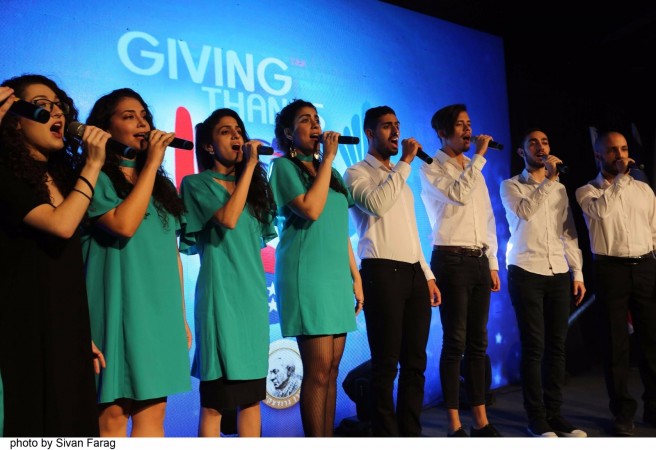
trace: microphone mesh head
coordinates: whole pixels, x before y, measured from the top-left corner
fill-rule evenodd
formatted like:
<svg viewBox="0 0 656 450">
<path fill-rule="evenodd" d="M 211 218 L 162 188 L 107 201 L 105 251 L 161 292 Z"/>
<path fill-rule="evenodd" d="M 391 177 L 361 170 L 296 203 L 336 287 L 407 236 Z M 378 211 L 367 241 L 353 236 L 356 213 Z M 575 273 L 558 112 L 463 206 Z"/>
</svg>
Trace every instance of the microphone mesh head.
<svg viewBox="0 0 656 450">
<path fill-rule="evenodd" d="M 78 138 L 82 138 L 85 129 L 85 125 L 80 122 L 76 121 L 72 121 L 67 127 L 67 131 L 72 135 Z"/>
</svg>

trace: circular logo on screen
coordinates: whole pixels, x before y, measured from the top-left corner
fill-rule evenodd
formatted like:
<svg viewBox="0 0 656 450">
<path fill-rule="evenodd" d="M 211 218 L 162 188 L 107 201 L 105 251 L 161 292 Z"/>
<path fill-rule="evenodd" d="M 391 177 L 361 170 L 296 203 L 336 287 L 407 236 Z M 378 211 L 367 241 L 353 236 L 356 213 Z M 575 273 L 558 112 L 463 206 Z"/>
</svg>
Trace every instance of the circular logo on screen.
<svg viewBox="0 0 656 450">
<path fill-rule="evenodd" d="M 283 409 L 288 408 L 296 404 L 300 398 L 300 391 L 303 374 L 303 368 L 297 343 L 295 341 L 287 339 L 281 339 L 270 344 L 269 359 L 269 365 L 266 383 L 266 389 L 267 393 L 265 403 L 268 406 L 277 409 Z"/>
</svg>

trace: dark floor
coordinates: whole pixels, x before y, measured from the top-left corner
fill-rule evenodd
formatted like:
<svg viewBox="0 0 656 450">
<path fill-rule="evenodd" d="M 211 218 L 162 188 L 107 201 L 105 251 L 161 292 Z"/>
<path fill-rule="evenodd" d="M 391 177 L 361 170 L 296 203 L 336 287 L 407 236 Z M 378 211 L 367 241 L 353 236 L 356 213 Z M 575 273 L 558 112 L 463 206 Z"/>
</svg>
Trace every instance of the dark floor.
<svg viewBox="0 0 656 450">
<path fill-rule="evenodd" d="M 608 409 L 608 400 L 601 368 L 593 368 L 575 376 L 569 376 L 564 391 L 564 404 L 561 412 L 572 424 L 587 432 L 589 437 L 613 437 L 608 428 L 612 425 L 612 417 Z M 523 408 L 521 386 L 505 386 L 494 391 L 495 400 L 493 405 L 488 406 L 488 419 L 505 437 L 528 437 L 526 418 Z M 423 434 L 428 437 L 444 437 L 447 429 L 445 411 L 441 406 L 434 406 L 424 410 L 422 416 Z M 640 401 L 642 390 L 638 369 L 634 368 L 631 373 L 631 393 L 640 403 L 635 419 L 635 437 L 656 437 L 656 429 L 642 423 L 642 402 Z M 468 430 L 472 423 L 469 411 L 461 411 L 461 417 L 464 428 Z"/>
</svg>

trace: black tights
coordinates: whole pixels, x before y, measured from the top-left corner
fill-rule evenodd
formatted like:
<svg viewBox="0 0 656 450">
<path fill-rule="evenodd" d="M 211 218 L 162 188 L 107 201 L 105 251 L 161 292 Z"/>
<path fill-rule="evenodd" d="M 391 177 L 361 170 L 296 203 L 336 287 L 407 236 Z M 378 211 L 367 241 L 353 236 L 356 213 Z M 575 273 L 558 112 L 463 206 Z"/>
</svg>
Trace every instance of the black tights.
<svg viewBox="0 0 656 450">
<path fill-rule="evenodd" d="M 300 406 L 303 428 L 306 437 L 331 437 L 333 433 L 336 404 L 336 384 L 339 365 L 345 347 L 346 333 L 336 335 L 310 336 L 298 336 L 297 340 L 303 364 L 303 378 L 300 396 Z"/>
</svg>

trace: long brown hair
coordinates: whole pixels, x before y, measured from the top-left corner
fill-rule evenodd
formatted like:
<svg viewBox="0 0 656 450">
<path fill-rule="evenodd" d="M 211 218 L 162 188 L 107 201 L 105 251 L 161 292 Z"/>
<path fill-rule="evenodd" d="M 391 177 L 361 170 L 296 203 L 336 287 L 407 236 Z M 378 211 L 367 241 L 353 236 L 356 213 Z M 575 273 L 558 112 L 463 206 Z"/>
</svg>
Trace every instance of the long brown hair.
<svg viewBox="0 0 656 450">
<path fill-rule="evenodd" d="M 276 215 L 276 206 L 266 173 L 261 163 L 258 163 L 254 170 L 247 196 L 247 203 L 250 213 L 262 223 L 270 224 Z M 205 150 L 206 146 L 211 145 L 213 141 L 212 135 L 214 128 L 224 116 L 233 117 L 242 131 L 243 141 L 247 142 L 249 138 L 243 121 L 235 111 L 227 108 L 216 109 L 204 122 L 196 124 L 196 137 L 195 148 L 198 166 L 200 170 L 212 169 L 214 162 L 213 157 Z M 247 161 L 243 160 L 235 165 L 235 173 L 238 181 L 243 172 Z"/>
<path fill-rule="evenodd" d="M 108 93 L 97 100 L 90 113 L 86 123 L 105 130 L 109 130 L 111 117 L 114 113 L 119 102 L 126 98 L 132 98 L 138 101 L 147 113 L 146 120 L 150 126 L 151 130 L 155 129 L 152 115 L 147 105 L 141 96 L 133 90 L 128 88 L 121 88 Z M 159 217 L 163 224 L 167 226 L 166 211 L 179 219 L 184 211 L 184 206 L 175 186 L 161 166 L 157 170 L 152 194 Z M 119 167 L 120 157 L 117 153 L 108 152 L 102 169 L 110 179 L 120 198 L 125 199 L 134 187 L 126 178 Z M 138 152 L 136 159 L 136 169 L 138 174 L 143 169 L 147 156 L 146 152 Z"/>
<path fill-rule="evenodd" d="M 293 162 L 302 172 L 306 177 L 307 181 L 312 182 L 315 177 L 301 161 L 297 157 L 292 157 L 290 152 L 293 147 L 293 142 L 285 134 L 284 129 L 294 129 L 294 121 L 299 110 L 305 107 L 310 107 L 316 111 L 316 107 L 311 103 L 301 99 L 294 99 L 291 103 L 287 104 L 276 116 L 275 125 L 275 133 L 278 149 L 284 153 L 284 157 Z M 331 172 L 330 188 L 347 196 L 347 192 L 344 186 L 338 180 L 333 169 Z M 313 159 L 313 165 L 317 173 L 320 163 L 319 159 Z"/>
<path fill-rule="evenodd" d="M 50 174 L 55 184 L 65 197 L 70 193 L 76 181 L 75 173 L 81 166 L 82 158 L 79 152 L 79 142 L 64 129 L 64 148 L 60 151 L 51 153 L 46 164 L 31 157 L 25 139 L 23 132 L 18 126 L 19 118 L 12 114 L 7 114 L 0 124 L 0 162 L 8 167 L 17 177 L 33 187 L 39 199 L 48 203 L 52 203 L 46 183 L 46 172 Z M 11 87 L 14 91 L 16 97 L 23 98 L 28 87 L 37 84 L 45 85 L 52 90 L 60 101 L 68 105 L 70 111 L 65 115 L 66 125 L 78 118 L 78 112 L 73 101 L 54 81 L 44 76 L 35 74 L 26 74 L 5 80 L 1 85 Z"/>
</svg>

